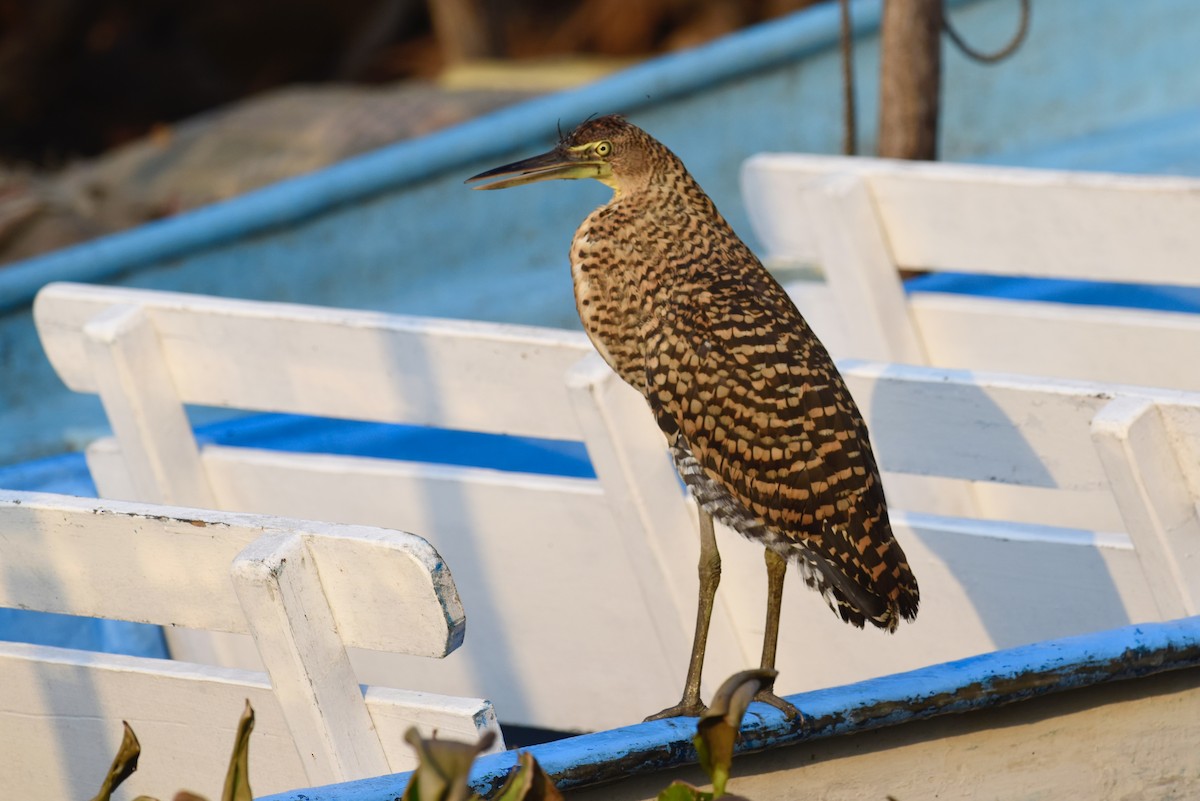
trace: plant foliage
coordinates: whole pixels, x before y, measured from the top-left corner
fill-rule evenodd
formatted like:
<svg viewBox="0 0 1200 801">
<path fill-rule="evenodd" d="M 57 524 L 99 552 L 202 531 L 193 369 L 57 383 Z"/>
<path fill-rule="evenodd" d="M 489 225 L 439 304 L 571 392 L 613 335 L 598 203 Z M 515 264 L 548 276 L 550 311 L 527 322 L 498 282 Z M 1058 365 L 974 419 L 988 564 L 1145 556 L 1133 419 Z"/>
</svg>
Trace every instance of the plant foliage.
<svg viewBox="0 0 1200 801">
<path fill-rule="evenodd" d="M 699 720 L 693 741 L 701 766 L 713 784 L 710 792 L 683 782 L 676 781 L 660 793 L 657 801 L 713 801 L 724 796 L 728 800 L 735 798 L 725 792 L 744 713 L 759 690 L 772 684 L 776 671 L 747 670 L 730 677 L 718 689 L 707 712 Z M 484 801 L 469 788 L 468 779 L 474 759 L 494 743 L 494 734 L 488 732 L 475 744 L 421 737 L 415 728 L 410 728 L 404 737 L 417 752 L 418 762 L 400 801 Z M 490 801 L 563 801 L 563 796 L 532 755 L 524 752 L 518 756 L 518 765 Z M 252 801 L 248 767 L 250 735 L 254 726 L 254 712 L 248 700 L 239 723 L 220 801 Z M 133 729 L 125 722 L 122 742 L 100 789 L 91 801 L 111 801 L 112 793 L 136 771 L 141 748 Z M 173 801 L 208 801 L 203 796 L 186 791 L 178 791 Z M 133 801 L 158 801 L 143 794 Z"/>
<path fill-rule="evenodd" d="M 239 724 L 225 780 L 221 801 L 252 801 L 252 794 L 249 782 L 248 769 L 249 741 L 254 724 L 254 711 L 247 699 Z M 136 769 L 141 750 L 136 735 L 128 723 L 124 723 L 124 734 L 122 742 L 99 792 L 91 801 L 110 801 L 112 794 Z M 174 797 L 174 801 L 208 801 L 204 797 L 182 789 Z M 140 795 L 133 801 L 158 801 L 150 796 Z"/>
<path fill-rule="evenodd" d="M 711 801 L 724 796 L 743 717 L 750 703 L 759 690 L 770 686 L 778 672 L 771 670 L 754 669 L 740 672 L 727 679 L 717 691 L 709 708 L 699 720 L 693 742 L 702 768 L 709 777 L 713 790 L 709 793 L 682 781 L 675 782 L 659 794 L 658 801 Z"/>
</svg>

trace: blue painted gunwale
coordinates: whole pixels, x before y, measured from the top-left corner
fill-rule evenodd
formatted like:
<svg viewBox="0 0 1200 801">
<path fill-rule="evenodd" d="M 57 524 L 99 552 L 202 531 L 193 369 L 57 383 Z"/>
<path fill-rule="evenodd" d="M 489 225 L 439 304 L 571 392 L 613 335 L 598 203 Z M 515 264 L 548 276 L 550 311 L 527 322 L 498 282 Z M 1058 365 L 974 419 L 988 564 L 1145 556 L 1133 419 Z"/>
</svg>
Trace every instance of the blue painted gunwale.
<svg viewBox="0 0 1200 801">
<path fill-rule="evenodd" d="M 966 713 L 1074 689 L 1200 666 L 1200 616 L 1167 622 L 1144 624 L 1017 647 L 843 686 L 788 696 L 808 718 L 808 727 L 801 731 L 774 708 L 753 703 L 743 723 L 739 753 L 785 747 L 806 741 L 845 735 L 951 714 Z M 691 739 L 695 732 L 694 718 L 648 722 L 526 748 L 562 789 L 605 782 L 697 762 Z M 259 801 L 393 801 L 401 796 L 411 774 L 403 773 L 317 788 L 302 788 L 265 797 Z M 472 771 L 471 785 L 484 796 L 498 788 L 516 764 L 515 751 L 481 757 Z"/>
</svg>

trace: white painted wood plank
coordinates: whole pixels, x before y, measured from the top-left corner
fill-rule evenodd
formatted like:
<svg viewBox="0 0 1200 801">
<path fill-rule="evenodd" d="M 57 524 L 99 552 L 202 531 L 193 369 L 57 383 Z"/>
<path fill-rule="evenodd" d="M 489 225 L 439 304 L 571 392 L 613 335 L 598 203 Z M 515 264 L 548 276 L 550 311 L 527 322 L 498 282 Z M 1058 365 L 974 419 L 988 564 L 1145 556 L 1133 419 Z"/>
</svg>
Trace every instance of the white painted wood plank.
<svg viewBox="0 0 1200 801">
<path fill-rule="evenodd" d="M 840 368 L 868 424 L 881 468 L 896 472 L 1064 489 L 1099 490 L 1106 488 L 1106 474 L 1090 449 L 1089 425 L 1092 417 L 1109 396 L 1090 385 L 902 365 L 848 360 Z"/>
<path fill-rule="evenodd" d="M 893 635 L 874 629 L 860 630 L 847 626 L 790 571 L 786 585 L 778 659 L 778 690 L 789 693 L 838 685 L 1042 639 L 1099 630 L 1128 623 L 1161 619 L 1138 559 L 1127 537 L 1001 522 L 977 521 L 895 512 L 892 525 L 921 584 L 922 609 L 915 623 L 905 623 Z M 723 575 L 718 597 L 725 593 L 735 624 L 752 639 L 762 637 L 765 589 L 760 548 L 732 540 L 722 549 Z"/>
<path fill-rule="evenodd" d="M 0 787 L 22 797 L 79 798 L 94 794 L 120 742 L 122 720 L 129 720 L 144 746 L 138 771 L 117 797 L 128 798 L 141 792 L 164 798 L 183 787 L 218 798 L 243 701 L 249 698 L 257 714 L 250 755 L 250 771 L 255 794 L 264 795 L 304 786 L 307 780 L 287 723 L 265 675 L 234 669 L 14 643 L 0 643 L 0 745 L 7 757 L 0 764 Z M 403 735 L 409 726 L 416 726 L 423 734 L 470 740 L 486 729 L 500 734 L 491 705 L 476 699 L 448 697 L 382 687 L 368 687 L 365 702 L 387 754 L 390 772 L 410 771 L 417 762 Z M 499 736 L 491 751 L 504 750 Z"/>
<path fill-rule="evenodd" d="M 688 631 L 695 617 L 694 569 L 684 555 L 699 551 L 695 510 L 677 476 L 666 443 L 641 394 L 621 381 L 596 353 L 575 366 L 567 378 L 591 461 L 624 535 L 622 541 L 649 608 L 663 610 L 658 620 L 669 620 L 673 611 L 676 620 L 657 629 L 672 653 L 688 652 Z"/>
<path fill-rule="evenodd" d="M 382 775 L 389 767 L 342 642 L 313 557 L 300 534 L 280 534 L 258 538 L 237 556 L 230 569 L 238 596 L 299 752 L 303 757 L 308 784 L 317 785 Z"/>
<path fill-rule="evenodd" d="M 806 249 L 795 242 L 816 231 L 807 227 L 788 238 L 779 233 L 798 226 L 797 194 L 813 187 L 814 177 L 837 173 L 863 176 L 868 182 L 896 264 L 906 267 L 998 274 L 1197 285 L 1196 254 L 1200 253 L 1200 231 L 1193 223 L 1200 214 L 1200 181 L 1187 178 L 1126 176 L 955 164 L 919 163 L 861 158 L 816 157 L 792 154 L 763 154 L 746 161 L 742 184 L 757 231 L 776 236 L 773 241 L 798 254 Z"/>
<path fill-rule="evenodd" d="M 568 368 L 591 349 L 582 333 L 519 326 L 417 318 L 106 287 L 58 284 L 42 290 L 35 305 L 35 317 L 46 354 L 69 386 L 78 391 L 96 391 L 96 383 L 78 335 L 86 321 L 110 305 L 137 303 L 143 308 L 157 331 L 175 388 L 184 403 L 484 430 L 536 437 L 569 438 L 576 436 L 576 425 L 562 380 Z M 530 387 L 542 388 L 532 399 Z"/>
<path fill-rule="evenodd" d="M 926 359 L 920 338 L 910 319 L 903 287 L 893 266 L 886 235 L 876 216 L 876 211 L 867 182 L 854 175 L 834 175 L 822 180 L 821 191 L 805 194 L 800 211 L 805 214 L 810 224 L 824 233 L 817 241 L 818 263 L 840 267 L 825 270 L 827 280 L 846 321 L 856 355 L 884 361 L 924 363 Z"/>
<path fill-rule="evenodd" d="M 384 747 L 390 771 L 394 773 L 415 769 L 417 763 L 416 755 L 404 737 L 409 728 L 415 726 L 423 737 L 436 737 L 465 741 L 475 741 L 487 730 L 496 735 L 493 745 L 483 753 L 498 753 L 506 750 L 492 703 L 480 699 L 452 697 L 372 685 L 365 690 L 365 701 L 377 734 Z"/>
<path fill-rule="evenodd" d="M 910 511 L 1106 530 L 1123 530 L 1124 524 L 1110 492 L 1107 476 L 1090 443 L 1090 419 L 1107 401 L 1108 394 L 1093 385 L 992 374 L 843 360 L 841 370 L 867 421 L 891 507 Z"/>
<path fill-rule="evenodd" d="M 1185 402 L 1181 399 L 1158 399 L 1160 415 L 1162 415 L 1176 452 L 1180 469 L 1187 481 L 1193 497 L 1200 498 L 1200 405 Z"/>
<path fill-rule="evenodd" d="M 264 675 L 229 669 L 14 643 L 0 643 L 0 746 L 6 757 L 0 761 L 0 785 L 14 798 L 89 798 L 97 791 L 121 740 L 123 719 L 132 724 L 143 748 L 139 769 L 118 795 L 124 800 L 143 793 L 166 799 L 183 787 L 213 798 L 219 797 L 240 714 L 247 697 L 256 710 L 256 724 L 250 751 L 250 773 L 255 794 L 279 792 L 303 785 L 305 775 L 288 727 Z"/>
<path fill-rule="evenodd" d="M 672 686 L 665 690 L 658 705 L 666 705 L 680 695 L 694 629 L 698 589 L 697 566 L 699 555 L 698 513 L 677 474 L 665 440 L 640 393 L 623 383 L 596 353 L 576 366 L 568 380 L 591 460 L 619 525 L 629 567 L 637 583 L 671 669 Z M 761 643 L 751 641 L 746 632 L 733 627 L 726 594 L 717 598 L 711 622 L 709 659 L 703 689 L 711 693 L 722 679 L 757 659 Z M 738 536 L 724 529 L 717 536 L 741 549 L 748 545 Z"/>
<path fill-rule="evenodd" d="M 1028 374 L 1118 384 L 1200 390 L 1200 370 L 1190 366 L 1200 363 L 1200 315 L 1170 312 L 1081 306 L 921 292 L 910 296 L 910 305 L 926 345 L 930 364 L 942 367 Z"/>
<path fill-rule="evenodd" d="M 0 549 L 12 580 L 0 583 L 0 605 L 141 622 L 234 632 L 248 631 L 228 576 L 228 567 L 238 552 L 262 532 L 244 516 L 163 508 L 162 519 L 146 518 L 146 505 L 0 491 Z"/>
<path fill-rule="evenodd" d="M 173 624 L 163 630 L 169 653 L 178 659 L 208 665 L 232 665 L 255 671 L 265 671 L 252 639 L 247 634 L 234 634 L 208 628 L 190 628 Z M 139 494 L 134 487 L 126 462 L 113 437 L 104 437 L 89 444 L 86 453 L 88 468 L 101 498 L 133 502 L 138 502 Z"/>
<path fill-rule="evenodd" d="M 106 499 L 135 502 L 138 500 L 138 494 L 126 462 L 114 436 L 95 439 L 86 446 L 85 458 L 89 472 L 96 486 L 98 497 Z"/>
<path fill-rule="evenodd" d="M 944 516 L 973 518 L 989 521 L 1001 521 L 1115 532 L 1125 531 L 1125 524 L 1118 507 L 1107 486 L 1084 489 L 1066 489 L 1054 487 L 1033 487 L 1002 483 L 975 481 L 968 482 L 934 476 L 917 475 L 883 471 L 883 483 L 890 508 Z M 961 496 L 972 499 L 969 506 L 956 502 Z"/>
<path fill-rule="evenodd" d="M 972 489 L 976 504 L 974 513 L 968 516 L 985 520 L 1047 525 L 1112 532 L 1126 531 L 1126 523 L 1107 483 L 1090 488 L 1070 489 L 1054 487 L 1033 487 L 987 482 L 973 482 Z M 899 508 L 941 514 L 955 514 L 940 511 L 936 506 L 910 504 Z"/>
<path fill-rule="evenodd" d="M 320 587 L 332 607 L 335 627 L 342 640 L 356 647 L 394 652 L 435 659 L 444 657 L 463 643 L 466 616 L 447 563 L 425 539 L 399 531 L 357 526 L 343 529 L 344 534 L 305 533 L 306 548 L 320 574 Z"/>
<path fill-rule="evenodd" d="M 0 545 L 7 565 L 24 580 L 0 583 L 0 605 L 243 634 L 249 631 L 227 570 L 239 553 L 258 537 L 271 533 L 303 531 L 320 540 L 313 553 L 324 573 L 338 629 L 347 645 L 398 650 L 434 656 L 448 652 L 462 639 L 463 613 L 442 558 L 424 539 L 403 532 L 264 516 L 0 490 Z M 361 571 L 367 577 L 391 576 L 378 590 L 364 592 L 343 574 Z M 396 609 L 403 609 L 411 625 L 396 626 Z"/>
<path fill-rule="evenodd" d="M 198 450 L 180 399 L 176 391 L 155 330 L 143 309 L 128 304 L 103 308 L 83 326 L 85 353 L 112 428 L 127 445 L 129 475 L 139 498 L 144 501 L 209 508 L 215 503 L 199 461 Z"/>
<path fill-rule="evenodd" d="M 1195 254 L 1200 253 L 1200 235 L 1193 221 L 1200 215 L 1200 186 L 1197 182 L 1063 173 L 1049 177 L 1030 171 L 975 175 L 928 176 L 882 175 L 872 182 L 873 194 L 887 225 L 896 261 L 902 265 L 951 270 L 968 263 L 975 272 L 1100 280 L 1190 285 L 1196 284 Z M 1029 249 L 1027 241 L 1045 242 L 1041 248 Z"/>
<path fill-rule="evenodd" d="M 1151 400 L 1130 397 L 1116 399 L 1098 415 L 1094 423 L 1096 447 L 1110 475 L 1114 493 L 1128 523 L 1130 534 L 1163 616 L 1169 618 L 1196 614 L 1200 608 L 1200 519 L 1197 508 L 1197 497 L 1191 492 L 1177 459 L 1176 449 L 1157 405 Z"/>
</svg>

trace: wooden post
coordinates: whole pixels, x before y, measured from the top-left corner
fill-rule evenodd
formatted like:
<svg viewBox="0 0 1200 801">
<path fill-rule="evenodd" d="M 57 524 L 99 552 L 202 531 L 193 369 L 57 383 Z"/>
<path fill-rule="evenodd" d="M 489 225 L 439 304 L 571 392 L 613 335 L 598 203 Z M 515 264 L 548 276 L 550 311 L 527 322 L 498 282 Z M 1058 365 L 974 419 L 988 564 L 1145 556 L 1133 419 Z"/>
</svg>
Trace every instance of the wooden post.
<svg viewBox="0 0 1200 801">
<path fill-rule="evenodd" d="M 878 153 L 881 157 L 936 160 L 940 90 L 940 36 L 943 25 L 943 0 L 886 0 L 883 11 L 881 39 L 881 87 Z"/>
</svg>

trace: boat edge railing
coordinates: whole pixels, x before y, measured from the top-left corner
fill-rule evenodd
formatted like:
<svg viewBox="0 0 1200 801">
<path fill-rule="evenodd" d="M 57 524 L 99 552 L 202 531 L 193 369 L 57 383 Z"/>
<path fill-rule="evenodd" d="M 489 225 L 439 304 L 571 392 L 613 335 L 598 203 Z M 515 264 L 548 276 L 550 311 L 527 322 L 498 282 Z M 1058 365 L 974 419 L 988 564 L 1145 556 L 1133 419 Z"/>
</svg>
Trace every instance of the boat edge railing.
<svg viewBox="0 0 1200 801">
<path fill-rule="evenodd" d="M 788 696 L 806 717 L 801 727 L 776 710 L 761 704 L 754 705 L 744 719 L 738 753 L 760 751 L 937 717 L 991 708 L 1063 691 L 1200 666 L 1200 616 L 1159 623 L 1146 623 L 1015 647 L 842 686 Z M 691 741 L 696 725 L 691 718 L 647 722 L 528 747 L 560 790 L 591 785 L 695 763 L 697 759 Z M 317 788 L 299 789 L 264 797 L 259 801 L 387 801 L 402 796 L 410 774 L 404 773 Z M 477 759 L 470 779 L 474 790 L 486 796 L 499 788 L 517 763 L 517 752 L 511 751 Z"/>
</svg>

